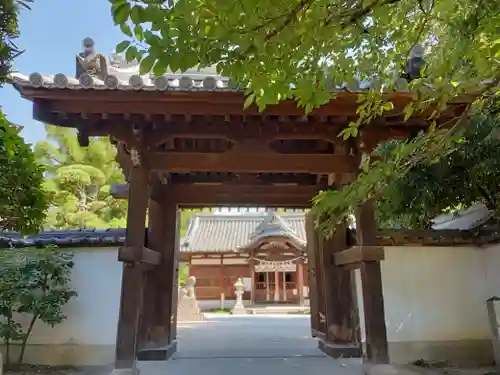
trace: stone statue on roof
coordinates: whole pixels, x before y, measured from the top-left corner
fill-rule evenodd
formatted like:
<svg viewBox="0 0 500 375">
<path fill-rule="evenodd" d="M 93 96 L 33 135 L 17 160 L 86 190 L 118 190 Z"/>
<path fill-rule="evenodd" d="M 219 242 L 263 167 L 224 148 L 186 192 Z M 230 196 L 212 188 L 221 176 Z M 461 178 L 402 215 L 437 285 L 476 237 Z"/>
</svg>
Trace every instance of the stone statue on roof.
<svg viewBox="0 0 500 375">
<path fill-rule="evenodd" d="M 85 73 L 89 74 L 97 78 L 104 80 L 108 73 L 108 65 L 106 57 L 102 53 L 96 52 L 94 40 L 88 37 L 83 40 L 83 52 L 79 53 L 76 57 L 76 78 L 80 78 L 81 75 Z"/>
</svg>

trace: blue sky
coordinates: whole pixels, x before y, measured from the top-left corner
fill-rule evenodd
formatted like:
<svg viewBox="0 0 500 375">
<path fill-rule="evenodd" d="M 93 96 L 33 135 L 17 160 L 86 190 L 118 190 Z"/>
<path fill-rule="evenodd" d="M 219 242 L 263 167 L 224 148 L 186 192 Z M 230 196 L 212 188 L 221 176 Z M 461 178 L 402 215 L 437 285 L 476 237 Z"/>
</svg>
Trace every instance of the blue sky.
<svg viewBox="0 0 500 375">
<path fill-rule="evenodd" d="M 82 51 L 82 40 L 88 36 L 93 38 L 96 44 L 97 50 L 109 56 L 117 43 L 124 38 L 119 28 L 114 26 L 110 12 L 110 3 L 106 0 L 87 0 L 83 1 L 67 0 L 35 0 L 31 11 L 23 11 L 20 17 L 20 30 L 21 36 L 16 42 L 19 48 L 25 50 L 24 54 L 17 58 L 14 65 L 14 69 L 28 75 L 35 71 L 48 74 L 62 73 L 75 75 L 75 55 Z M 22 134 L 28 143 L 34 143 L 45 138 L 45 131 L 42 124 L 32 119 L 32 109 L 31 102 L 21 98 L 17 91 L 7 85 L 0 90 L 0 103 L 9 120 L 24 127 Z"/>
</svg>

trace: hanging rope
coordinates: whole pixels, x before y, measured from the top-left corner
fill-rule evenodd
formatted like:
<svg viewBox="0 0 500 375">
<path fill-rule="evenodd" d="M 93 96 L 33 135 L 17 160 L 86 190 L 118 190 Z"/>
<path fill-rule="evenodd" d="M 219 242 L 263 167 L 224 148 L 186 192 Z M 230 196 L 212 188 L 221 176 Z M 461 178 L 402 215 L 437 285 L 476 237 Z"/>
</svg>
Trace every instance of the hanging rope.
<svg viewBox="0 0 500 375">
<path fill-rule="evenodd" d="M 253 257 L 251 258 L 259 263 L 255 266 L 256 272 L 261 272 L 284 271 L 294 271 L 296 266 L 295 262 L 300 259 L 304 258 L 300 256 L 293 259 L 282 261 L 272 261 L 264 260 Z"/>
</svg>

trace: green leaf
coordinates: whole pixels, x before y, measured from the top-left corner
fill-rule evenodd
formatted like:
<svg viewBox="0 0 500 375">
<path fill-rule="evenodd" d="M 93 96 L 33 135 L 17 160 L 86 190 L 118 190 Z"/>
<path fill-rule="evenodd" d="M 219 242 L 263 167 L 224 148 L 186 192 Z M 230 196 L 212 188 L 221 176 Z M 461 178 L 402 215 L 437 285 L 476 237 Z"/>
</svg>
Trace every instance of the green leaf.
<svg viewBox="0 0 500 375">
<path fill-rule="evenodd" d="M 156 60 L 155 56 L 154 56 L 150 54 L 144 58 L 142 60 L 140 63 L 140 74 L 143 75 L 150 72 L 151 71 Z"/>
<path fill-rule="evenodd" d="M 125 56 L 127 61 L 133 61 L 137 59 L 137 52 L 138 52 L 136 47 L 132 45 L 130 45 L 126 51 L 126 52 Z"/>
<path fill-rule="evenodd" d="M 131 8 L 129 4 L 127 3 L 121 3 L 114 9 L 113 14 L 113 18 L 114 22 L 116 25 L 120 25 L 126 22 L 129 17 Z"/>
<path fill-rule="evenodd" d="M 131 44 L 131 42 L 129 41 L 122 41 L 117 45 L 115 49 L 116 53 L 121 53 L 125 51 Z"/>
<path fill-rule="evenodd" d="M 143 28 L 141 26 L 137 25 L 134 28 L 134 34 L 136 38 L 138 41 L 142 41 L 144 37 L 144 35 Z"/>
<path fill-rule="evenodd" d="M 120 23 L 120 28 L 123 33 L 127 36 L 129 37 L 133 37 L 133 35 L 132 31 L 130 27 L 127 23 L 122 23 L 121 25 Z"/>
<path fill-rule="evenodd" d="M 254 103 L 255 99 L 255 93 L 250 93 L 245 99 L 244 105 L 244 109 L 246 109 L 252 105 Z"/>
<path fill-rule="evenodd" d="M 167 69 L 167 64 L 165 59 L 160 57 L 156 62 L 156 63 L 153 69 L 153 74 L 154 72 L 155 77 L 160 77 L 164 75 L 166 73 Z"/>
<path fill-rule="evenodd" d="M 142 23 L 145 22 L 143 15 L 144 15 L 144 12 L 142 7 L 138 5 L 136 5 L 131 9 L 130 16 L 130 17 L 133 23 L 137 25 Z"/>
<path fill-rule="evenodd" d="M 394 104 L 391 102 L 387 102 L 383 104 L 383 110 L 385 111 L 389 111 L 394 109 Z"/>
</svg>

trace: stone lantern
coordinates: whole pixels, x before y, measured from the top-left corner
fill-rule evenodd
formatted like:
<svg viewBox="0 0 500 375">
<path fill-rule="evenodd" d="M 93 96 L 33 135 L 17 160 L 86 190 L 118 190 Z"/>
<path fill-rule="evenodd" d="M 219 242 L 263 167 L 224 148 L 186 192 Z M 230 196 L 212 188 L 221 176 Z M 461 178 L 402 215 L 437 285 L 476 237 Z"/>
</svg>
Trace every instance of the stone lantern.
<svg viewBox="0 0 500 375">
<path fill-rule="evenodd" d="M 246 312 L 245 308 L 243 304 L 244 284 L 241 278 L 238 278 L 238 279 L 234 285 L 235 289 L 236 301 L 236 303 L 232 311 L 233 315 L 239 315 L 246 314 Z"/>
</svg>

